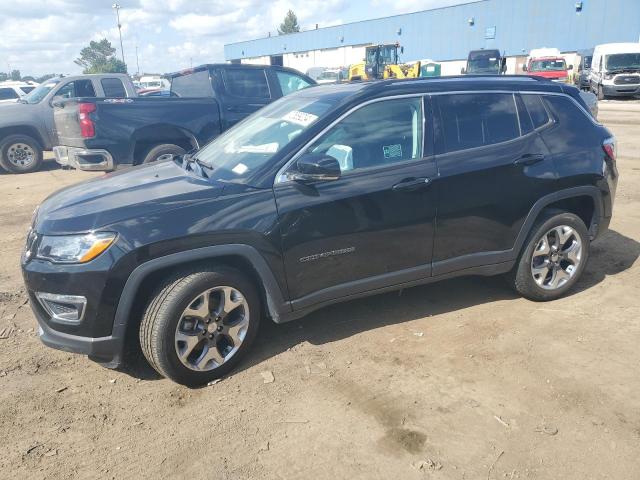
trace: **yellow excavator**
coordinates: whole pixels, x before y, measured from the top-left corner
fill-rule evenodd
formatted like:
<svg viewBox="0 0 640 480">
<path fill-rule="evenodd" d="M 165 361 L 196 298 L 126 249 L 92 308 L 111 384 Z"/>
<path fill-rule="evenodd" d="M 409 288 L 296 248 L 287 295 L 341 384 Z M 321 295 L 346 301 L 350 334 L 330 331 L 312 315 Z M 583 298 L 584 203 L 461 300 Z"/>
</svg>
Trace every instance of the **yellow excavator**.
<svg viewBox="0 0 640 480">
<path fill-rule="evenodd" d="M 420 68 L 421 66 L 419 61 L 410 65 L 408 64 L 399 64 L 398 49 L 402 54 L 403 48 L 397 43 L 393 44 L 383 44 L 370 46 L 366 47 L 366 54 L 363 62 L 350 65 L 349 70 L 349 81 L 363 81 L 367 80 L 397 78 L 399 79 L 416 78 L 420 75 Z"/>
</svg>

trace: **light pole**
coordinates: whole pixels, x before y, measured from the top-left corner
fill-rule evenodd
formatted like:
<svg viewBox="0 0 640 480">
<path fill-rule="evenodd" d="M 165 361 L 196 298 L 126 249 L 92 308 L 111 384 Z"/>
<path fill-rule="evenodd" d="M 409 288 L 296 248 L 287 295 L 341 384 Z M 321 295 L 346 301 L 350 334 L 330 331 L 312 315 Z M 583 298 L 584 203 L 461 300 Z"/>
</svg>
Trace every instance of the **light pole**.
<svg viewBox="0 0 640 480">
<path fill-rule="evenodd" d="M 120 19 L 119 18 L 119 9 L 122 7 L 117 3 L 112 4 L 112 8 L 116 10 L 117 20 L 117 24 L 119 31 L 119 36 L 121 48 L 122 62 L 126 65 L 123 48 L 122 36 Z"/>
</svg>

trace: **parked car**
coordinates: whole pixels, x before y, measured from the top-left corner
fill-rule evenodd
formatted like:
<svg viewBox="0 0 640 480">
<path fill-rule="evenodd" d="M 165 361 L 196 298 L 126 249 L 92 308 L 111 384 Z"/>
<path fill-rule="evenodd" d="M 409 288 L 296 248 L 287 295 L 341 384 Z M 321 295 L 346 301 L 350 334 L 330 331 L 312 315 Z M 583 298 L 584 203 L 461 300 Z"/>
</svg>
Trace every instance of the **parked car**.
<svg viewBox="0 0 640 480">
<path fill-rule="evenodd" d="M 121 102 L 93 98 L 69 100 L 56 107 L 55 125 L 59 135 L 59 142 L 54 151 L 58 163 L 85 170 L 112 170 L 118 165 L 134 165 L 153 162 L 164 155 L 179 155 L 198 148 L 250 114 L 284 95 L 315 84 L 310 78 L 293 69 L 271 66 L 217 64 L 202 66 L 172 74 L 170 96 L 179 98 L 138 97 Z"/>
<path fill-rule="evenodd" d="M 593 56 L 593 48 L 588 50 L 584 50 L 577 52 L 580 56 L 580 63 L 578 64 L 577 71 L 574 75 L 574 84 L 582 90 L 590 90 L 590 75 L 591 63 Z"/>
<path fill-rule="evenodd" d="M 590 80 L 591 90 L 597 95 L 599 100 L 609 97 L 628 97 L 640 94 L 640 43 L 614 43 L 595 46 L 594 50 L 590 73 Z"/>
<path fill-rule="evenodd" d="M 500 77 L 460 77 L 319 86 L 294 93 L 266 107 L 200 149 L 195 156 L 184 156 L 110 174 L 66 188 L 42 202 L 34 217 L 21 264 L 30 303 L 40 326 L 40 339 L 51 347 L 84 354 L 111 367 L 122 363 L 125 342 L 139 343 L 150 364 L 161 374 L 185 385 L 201 385 L 228 372 L 245 356 L 265 316 L 279 323 L 299 318 L 323 306 L 363 296 L 463 275 L 505 275 L 518 293 L 537 302 L 557 299 L 573 287 L 585 270 L 592 240 L 608 230 L 617 183 L 615 137 L 588 113 L 576 87 L 520 76 Z"/>
<path fill-rule="evenodd" d="M 469 52 L 466 67 L 461 68 L 461 74 L 466 75 L 500 75 L 506 73 L 506 59 L 501 55 L 499 50 L 495 49 L 479 50 L 474 50 Z"/>
<path fill-rule="evenodd" d="M 566 83 L 571 83 L 569 71 L 573 70 L 573 65 L 567 65 L 565 59 L 561 55 L 559 49 L 555 48 L 540 48 L 538 49 L 532 49 L 527 59 L 523 70 L 530 75 L 537 76 L 550 80 Z"/>
<path fill-rule="evenodd" d="M 38 169 L 42 161 L 43 151 L 50 150 L 57 142 L 53 116 L 53 103 L 61 100 L 78 97 L 109 98 L 129 98 L 137 96 L 128 74 L 97 74 L 65 77 L 47 80 L 25 96 L 19 99 L 18 103 L 3 105 L 0 109 L 0 166 L 12 173 L 28 173 Z"/>
<path fill-rule="evenodd" d="M 341 73 L 340 69 L 326 69 L 320 73 L 316 79 L 317 84 L 338 83 L 342 80 Z"/>
<path fill-rule="evenodd" d="M 0 104 L 9 103 L 15 103 L 20 98 L 24 96 L 36 88 L 40 84 L 30 81 L 7 81 L 3 82 L 0 82 Z"/>
</svg>

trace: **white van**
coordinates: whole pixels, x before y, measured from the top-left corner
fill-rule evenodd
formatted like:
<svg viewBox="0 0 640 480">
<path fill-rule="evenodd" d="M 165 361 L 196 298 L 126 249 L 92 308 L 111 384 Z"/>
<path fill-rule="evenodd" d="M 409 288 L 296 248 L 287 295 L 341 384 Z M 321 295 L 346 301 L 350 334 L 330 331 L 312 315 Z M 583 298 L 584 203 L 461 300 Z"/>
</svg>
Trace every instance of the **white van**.
<svg viewBox="0 0 640 480">
<path fill-rule="evenodd" d="M 613 43 L 600 45 L 594 48 L 590 74 L 590 87 L 600 101 L 608 96 L 632 96 L 640 94 L 640 43 Z"/>
</svg>

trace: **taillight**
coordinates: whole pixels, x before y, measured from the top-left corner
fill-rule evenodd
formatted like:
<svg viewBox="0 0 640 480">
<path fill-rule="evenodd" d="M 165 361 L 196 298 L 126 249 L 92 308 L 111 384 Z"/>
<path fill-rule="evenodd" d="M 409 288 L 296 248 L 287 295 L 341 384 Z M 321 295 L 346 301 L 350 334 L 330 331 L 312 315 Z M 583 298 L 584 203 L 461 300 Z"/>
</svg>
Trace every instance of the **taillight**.
<svg viewBox="0 0 640 480">
<path fill-rule="evenodd" d="M 614 137 L 610 137 L 603 142 L 602 147 L 604 151 L 611 160 L 614 161 L 616 160 L 616 142 Z"/>
<path fill-rule="evenodd" d="M 92 120 L 89 115 L 92 111 L 93 113 L 96 109 L 96 105 L 93 103 L 80 103 L 78 106 L 79 116 L 80 130 L 81 136 L 85 138 L 89 138 L 95 136 L 95 131 L 94 124 Z"/>
</svg>

